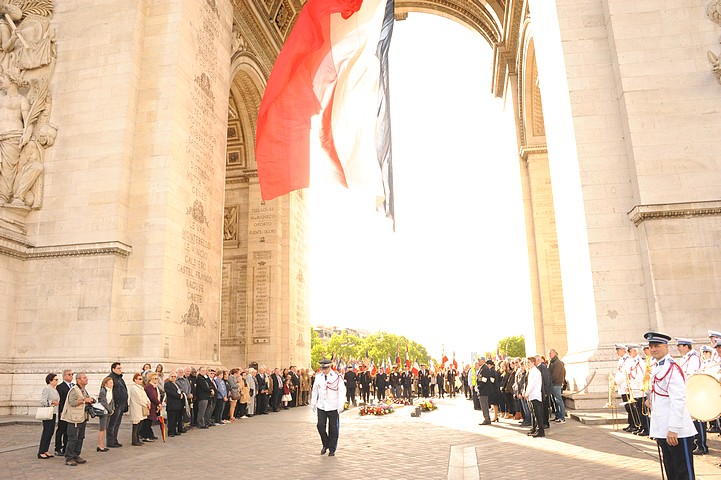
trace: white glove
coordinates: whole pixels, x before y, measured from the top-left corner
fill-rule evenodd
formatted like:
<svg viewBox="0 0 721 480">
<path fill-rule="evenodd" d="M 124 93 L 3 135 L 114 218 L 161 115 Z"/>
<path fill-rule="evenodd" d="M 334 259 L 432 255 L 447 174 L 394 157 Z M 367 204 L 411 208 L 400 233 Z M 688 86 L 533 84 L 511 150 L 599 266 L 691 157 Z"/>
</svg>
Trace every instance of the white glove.
<svg viewBox="0 0 721 480">
<path fill-rule="evenodd" d="M 317 408 L 316 406 L 312 406 L 312 412 L 315 414 L 317 412 Z"/>
<path fill-rule="evenodd" d="M 339 408 L 341 409 L 338 409 L 338 413 L 339 415 L 343 413 L 342 412 L 345 410 L 343 408 Z"/>
</svg>

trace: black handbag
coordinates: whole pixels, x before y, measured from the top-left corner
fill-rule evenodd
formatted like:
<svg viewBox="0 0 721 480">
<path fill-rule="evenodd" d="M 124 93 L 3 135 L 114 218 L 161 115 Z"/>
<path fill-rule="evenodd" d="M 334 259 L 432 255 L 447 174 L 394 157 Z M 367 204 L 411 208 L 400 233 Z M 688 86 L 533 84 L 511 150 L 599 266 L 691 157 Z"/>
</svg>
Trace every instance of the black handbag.
<svg viewBox="0 0 721 480">
<path fill-rule="evenodd" d="M 86 410 L 90 417 L 93 418 L 105 416 L 108 414 L 107 410 L 101 404 L 96 402 L 97 403 L 91 404 L 86 406 Z"/>
</svg>

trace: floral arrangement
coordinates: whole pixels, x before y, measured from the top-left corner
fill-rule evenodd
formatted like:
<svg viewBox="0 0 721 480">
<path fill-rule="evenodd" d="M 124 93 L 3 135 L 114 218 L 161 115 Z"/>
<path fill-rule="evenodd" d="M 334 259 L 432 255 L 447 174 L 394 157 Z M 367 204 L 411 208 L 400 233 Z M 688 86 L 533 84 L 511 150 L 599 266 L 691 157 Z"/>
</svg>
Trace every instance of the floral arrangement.
<svg viewBox="0 0 721 480">
<path fill-rule="evenodd" d="M 410 403 L 407 399 L 401 398 L 395 398 L 393 401 L 394 404 L 408 406 L 406 405 L 410 405 Z"/>
<path fill-rule="evenodd" d="M 347 400 L 344 404 L 344 411 L 348 410 L 350 407 L 349 401 L 348 403 Z"/>
<path fill-rule="evenodd" d="M 386 415 L 394 412 L 393 405 L 385 404 L 378 404 L 376 405 L 366 405 L 359 408 L 359 415 L 363 416 L 370 415 L 375 415 L 379 416 L 382 415 Z"/>
<path fill-rule="evenodd" d="M 435 410 L 438 408 L 434 400 L 432 399 L 427 399 L 421 403 L 420 406 L 422 410 L 426 412 Z"/>
</svg>

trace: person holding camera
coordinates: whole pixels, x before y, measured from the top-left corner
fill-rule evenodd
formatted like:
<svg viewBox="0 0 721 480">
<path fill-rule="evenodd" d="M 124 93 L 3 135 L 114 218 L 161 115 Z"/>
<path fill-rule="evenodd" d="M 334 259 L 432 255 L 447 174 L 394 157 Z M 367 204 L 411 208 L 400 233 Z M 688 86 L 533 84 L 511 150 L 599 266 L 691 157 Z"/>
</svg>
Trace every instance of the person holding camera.
<svg viewBox="0 0 721 480">
<path fill-rule="evenodd" d="M 69 466 L 74 466 L 88 462 L 80 457 L 85 436 L 85 431 L 88 418 L 88 414 L 86 410 L 87 406 L 95 403 L 95 399 L 88 395 L 86 388 L 88 381 L 87 375 L 83 372 L 76 374 L 76 384 L 68 393 L 64 408 L 61 415 L 61 419 L 67 422 L 67 430 L 68 438 L 65 450 L 65 463 Z"/>
</svg>

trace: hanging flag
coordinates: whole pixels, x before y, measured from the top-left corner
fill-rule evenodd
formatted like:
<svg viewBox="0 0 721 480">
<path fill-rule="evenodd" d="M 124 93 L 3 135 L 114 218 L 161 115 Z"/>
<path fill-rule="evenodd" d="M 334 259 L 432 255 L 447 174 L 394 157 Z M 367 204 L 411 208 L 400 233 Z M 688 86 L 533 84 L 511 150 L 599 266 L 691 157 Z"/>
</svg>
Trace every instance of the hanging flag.
<svg viewBox="0 0 721 480">
<path fill-rule="evenodd" d="M 414 362 L 411 370 L 413 374 L 417 376 L 419 372 L 419 366 L 417 360 Z"/>
<path fill-rule="evenodd" d="M 374 376 L 377 374 L 377 368 L 374 362 L 371 359 L 371 375 Z"/>
<path fill-rule="evenodd" d="M 399 365 L 400 367 L 401 361 L 399 351 L 399 346 L 397 343 L 396 356 L 396 365 Z"/>
<path fill-rule="evenodd" d="M 441 364 L 441 368 L 445 368 L 445 364 L 448 360 L 448 358 L 445 353 L 443 348 L 442 355 Z"/>
<path fill-rule="evenodd" d="M 381 92 L 381 84 L 387 81 L 387 73 L 380 70 L 387 67 L 387 51 L 393 24 L 393 0 L 309 0 L 301 12 L 273 68 L 259 111 L 256 135 L 256 159 L 262 197 L 265 201 L 309 185 L 311 149 L 318 142 L 327 156 L 324 169 L 330 167 L 338 181 L 349 187 L 362 186 L 382 198 L 387 210 L 392 208 L 390 156 L 390 134 L 387 91 Z M 321 121 L 319 139 L 311 138 L 311 118 L 319 113 Z M 383 136 L 377 139 L 379 130 Z"/>
<path fill-rule="evenodd" d="M 453 358 L 452 362 L 454 369 L 458 370 L 458 363 L 457 365 L 455 350 L 453 353 Z"/>
</svg>

